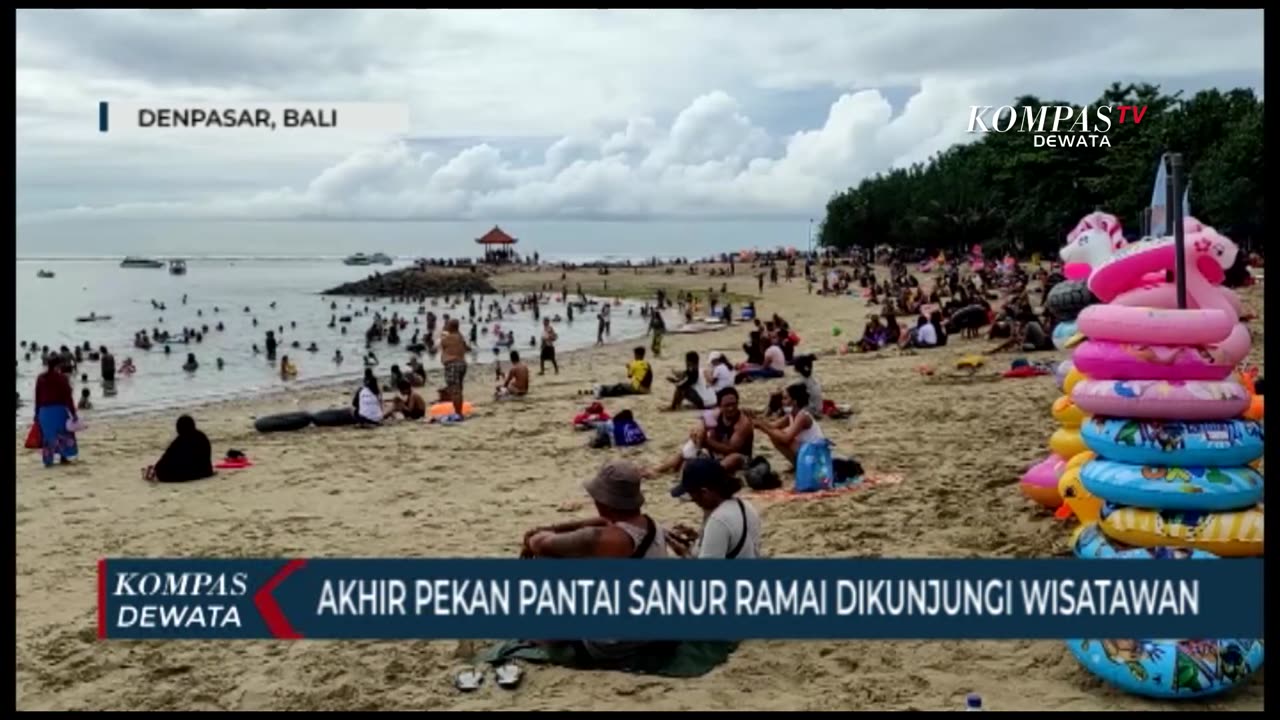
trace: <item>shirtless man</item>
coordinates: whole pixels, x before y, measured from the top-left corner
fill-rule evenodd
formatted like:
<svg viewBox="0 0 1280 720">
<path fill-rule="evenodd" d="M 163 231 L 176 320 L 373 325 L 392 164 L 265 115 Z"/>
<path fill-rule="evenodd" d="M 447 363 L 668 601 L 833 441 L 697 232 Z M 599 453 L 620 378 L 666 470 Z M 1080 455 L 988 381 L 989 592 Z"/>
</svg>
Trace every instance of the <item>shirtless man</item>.
<svg viewBox="0 0 1280 720">
<path fill-rule="evenodd" d="M 446 383 L 445 391 L 453 405 L 458 418 L 462 418 L 463 400 L 463 384 L 467 369 L 466 354 L 470 349 L 460 331 L 460 322 L 456 319 L 449 319 L 440 342 L 440 350 Z"/>
<path fill-rule="evenodd" d="M 509 398 L 524 397 L 529 391 L 529 368 L 521 361 L 518 351 L 512 350 L 509 357 L 512 364 L 502 384 L 496 389 L 495 398 L 500 400 Z"/>
</svg>

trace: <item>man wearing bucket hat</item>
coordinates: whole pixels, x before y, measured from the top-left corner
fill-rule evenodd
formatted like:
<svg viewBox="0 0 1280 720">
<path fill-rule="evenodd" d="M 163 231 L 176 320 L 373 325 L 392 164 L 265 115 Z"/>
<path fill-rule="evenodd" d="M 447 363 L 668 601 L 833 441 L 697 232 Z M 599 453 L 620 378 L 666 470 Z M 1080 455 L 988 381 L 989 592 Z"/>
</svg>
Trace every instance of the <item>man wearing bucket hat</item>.
<svg viewBox="0 0 1280 720">
<path fill-rule="evenodd" d="M 614 460 L 605 464 L 594 477 L 582 484 L 595 504 L 598 516 L 584 520 L 533 529 L 525 534 L 521 556 L 529 558 L 667 558 L 665 532 L 655 521 L 641 511 L 644 501 L 641 485 L 642 474 L 640 468 L 626 460 Z"/>
</svg>

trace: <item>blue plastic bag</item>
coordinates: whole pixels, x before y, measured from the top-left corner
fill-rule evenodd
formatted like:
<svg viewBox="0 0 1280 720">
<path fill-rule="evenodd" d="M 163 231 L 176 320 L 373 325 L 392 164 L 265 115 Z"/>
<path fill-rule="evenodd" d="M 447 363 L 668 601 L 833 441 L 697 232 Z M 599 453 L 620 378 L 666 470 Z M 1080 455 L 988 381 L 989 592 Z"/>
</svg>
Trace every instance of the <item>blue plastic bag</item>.
<svg viewBox="0 0 1280 720">
<path fill-rule="evenodd" d="M 803 493 L 830 489 L 834 486 L 836 478 L 831 444 L 829 440 L 824 439 L 802 445 L 797 454 L 795 492 Z"/>
</svg>

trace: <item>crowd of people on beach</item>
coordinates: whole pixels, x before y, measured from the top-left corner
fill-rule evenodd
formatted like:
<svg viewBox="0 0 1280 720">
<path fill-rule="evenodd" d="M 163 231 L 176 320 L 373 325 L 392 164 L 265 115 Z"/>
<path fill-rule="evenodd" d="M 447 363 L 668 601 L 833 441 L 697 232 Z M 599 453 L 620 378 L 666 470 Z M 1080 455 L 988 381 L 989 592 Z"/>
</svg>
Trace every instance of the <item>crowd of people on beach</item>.
<svg viewBox="0 0 1280 720">
<path fill-rule="evenodd" d="M 519 554 L 531 558 L 753 558 L 762 556 L 762 517 L 741 491 L 777 489 L 782 482 L 757 445 L 757 439 L 798 472 L 807 448 L 830 447 L 822 423 L 849 413 L 826 398 L 815 372 L 817 356 L 795 352 L 802 341 L 782 316 L 760 317 L 753 301 L 736 318 L 725 285 L 698 298 L 691 291 L 671 296 L 661 288 L 638 312 L 646 321 L 650 345 L 634 347 L 618 382 L 598 384 L 586 391 L 594 400 L 654 394 L 654 361 L 661 358 L 666 311 L 675 310 L 691 325 L 705 312 L 714 323 L 745 323 L 749 329 L 737 361 L 722 351 L 685 353 L 682 369 L 664 376 L 671 388 L 667 412 L 690 408 L 700 412 L 684 441 L 651 464 L 610 460 L 583 486 L 596 507 L 594 516 L 579 521 L 532 528 L 524 534 Z M 439 355 L 443 380 L 437 399 L 452 409 L 440 419 L 458 423 L 467 416 L 464 392 L 470 359 L 481 334 L 493 337 L 495 360 L 504 348 L 510 363 L 495 362 L 494 400 L 526 399 L 532 392 L 532 372 L 515 347 L 516 338 L 499 323 L 519 312 L 541 320 L 541 337 L 530 337 L 529 346 L 539 349 L 539 375 L 559 374 L 556 325 L 592 308 L 579 285 L 575 295 L 560 287 L 564 315 L 542 316 L 550 285 L 541 292 L 489 300 L 468 295 L 443 299 L 447 312 L 437 318 L 438 299 L 421 298 L 418 319 L 357 309 L 340 317 L 334 301 L 329 327 L 343 333 L 355 318 L 368 316 L 364 376 L 352 398 L 350 411 L 356 424 L 375 428 L 396 417 L 417 422 L 435 413 L 421 392 L 429 379 L 418 355 Z M 815 258 L 804 258 L 804 280 L 825 295 L 846 296 L 860 291 L 868 306 L 880 306 L 849 350 L 867 353 L 894 346 L 912 351 L 944 346 L 952 334 L 973 337 L 986 326 L 988 338 L 1025 350 L 1042 349 L 1053 329 L 1053 317 L 1033 312 L 1028 287 L 1032 278 L 1023 270 L 961 274 L 956 264 L 941 264 L 929 289 L 899 260 L 892 260 L 883 283 L 868 259 L 854 259 L 850 268 L 819 269 Z M 47 369 L 36 381 L 35 416 L 45 465 L 76 459 L 75 432 L 84 403 L 75 404 L 70 379 L 82 362 L 100 361 L 104 384 L 132 365 L 128 359 L 119 370 L 107 348 L 39 348 Z M 211 443 L 189 415 L 177 421 L 177 436 L 158 461 L 142 471 L 146 480 L 183 483 L 213 476 Z M 703 512 L 701 527 L 664 526 L 645 512 L 644 483 L 674 475 L 671 495 L 692 500 Z M 568 644 L 591 661 L 614 661 L 638 653 L 662 651 L 662 643 L 595 641 Z M 754 264 L 758 288 L 795 278 L 796 257 L 772 257 Z M 144 350 L 158 343 L 198 343 L 208 328 L 184 328 L 180 340 L 158 331 L 137 333 L 134 346 Z M 379 377 L 375 343 L 411 352 L 405 371 L 393 364 L 385 385 Z M 763 408 L 743 407 L 738 386 L 754 382 L 779 382 Z M 596 304 L 597 345 L 610 336 L 611 303 Z M 262 352 L 273 361 L 281 348 L 282 326 L 265 332 Z M 854 458 L 837 458 L 837 482 L 862 475 Z M 281 377 L 296 377 L 298 370 L 287 355 L 280 356 Z M 1044 293 L 1062 276 L 1043 271 L 1036 274 Z M 184 369 L 196 373 L 200 362 L 189 352 Z M 1001 290 L 1008 297 L 999 313 L 991 306 Z M 462 330 L 463 314 L 472 322 L 468 335 Z M 23 343 L 24 351 L 36 353 L 36 345 Z M 899 325 L 901 316 L 917 318 Z"/>
</svg>

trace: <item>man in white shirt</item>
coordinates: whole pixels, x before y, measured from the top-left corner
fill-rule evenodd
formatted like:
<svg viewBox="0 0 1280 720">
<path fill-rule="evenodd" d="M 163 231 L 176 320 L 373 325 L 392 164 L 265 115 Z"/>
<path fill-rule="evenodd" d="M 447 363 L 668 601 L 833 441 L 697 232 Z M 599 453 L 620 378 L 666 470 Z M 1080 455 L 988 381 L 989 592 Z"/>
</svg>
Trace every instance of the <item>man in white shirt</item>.
<svg viewBox="0 0 1280 720">
<path fill-rule="evenodd" d="M 761 552 L 761 519 L 754 507 L 748 502 L 735 496 L 742 486 L 741 481 L 726 471 L 720 463 L 710 459 L 700 458 L 685 463 L 680 482 L 670 492 L 677 498 L 687 496 L 704 511 L 704 522 L 700 533 L 678 526 L 673 536 L 698 537 L 690 552 L 684 554 L 699 558 L 723 559 L 758 558 Z"/>
</svg>

